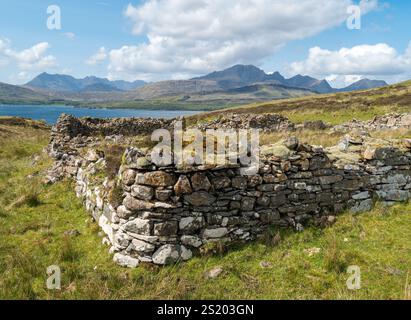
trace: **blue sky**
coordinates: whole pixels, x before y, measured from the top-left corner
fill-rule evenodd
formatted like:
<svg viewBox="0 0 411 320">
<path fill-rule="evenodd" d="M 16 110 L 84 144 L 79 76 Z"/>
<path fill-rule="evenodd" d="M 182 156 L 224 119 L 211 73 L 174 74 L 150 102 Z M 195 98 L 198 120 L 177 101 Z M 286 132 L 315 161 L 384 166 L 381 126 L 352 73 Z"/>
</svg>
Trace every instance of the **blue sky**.
<svg viewBox="0 0 411 320">
<path fill-rule="evenodd" d="M 237 1 L 217 0 L 145 0 L 137 1 L 123 0 L 79 1 L 57 0 L 15 1 L 2 0 L 0 4 L 0 81 L 17 84 L 25 83 L 40 72 L 64 73 L 79 77 L 90 75 L 129 80 L 143 79 L 149 81 L 168 79 L 183 79 L 220 69 L 239 63 L 254 64 L 269 72 L 278 70 L 288 76 L 300 73 L 328 79 L 334 86 L 341 86 L 363 77 L 384 79 L 392 83 L 411 78 L 410 16 L 411 2 L 396 0 L 379 1 L 375 0 L 362 1 L 361 30 L 351 30 L 346 27 L 347 7 L 360 2 L 348 0 L 241 0 Z M 61 10 L 62 30 L 48 30 L 47 25 L 47 9 L 49 5 L 58 5 Z"/>
</svg>

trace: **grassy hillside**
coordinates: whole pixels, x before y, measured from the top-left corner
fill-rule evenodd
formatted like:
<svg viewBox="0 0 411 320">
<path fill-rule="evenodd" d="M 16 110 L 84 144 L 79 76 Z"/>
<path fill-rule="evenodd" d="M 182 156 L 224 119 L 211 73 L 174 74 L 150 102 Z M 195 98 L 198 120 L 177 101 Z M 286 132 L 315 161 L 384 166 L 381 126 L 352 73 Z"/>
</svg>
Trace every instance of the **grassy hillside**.
<svg viewBox="0 0 411 320">
<path fill-rule="evenodd" d="M 411 112 L 411 81 L 407 81 L 399 84 L 381 88 L 362 91 L 321 95 L 291 99 L 274 101 L 266 103 L 257 103 L 231 108 L 229 112 L 244 113 L 276 113 L 285 115 L 295 122 L 301 122 L 309 120 L 322 120 L 332 124 L 336 124 L 351 120 L 355 118 L 359 120 L 368 120 L 375 116 L 392 112 Z M 227 112 L 227 110 L 201 114 L 190 117 L 193 122 L 206 120 L 218 116 Z"/>
<path fill-rule="evenodd" d="M 41 124 L 8 118 L 0 121 L 0 299 L 161 299 L 281 299 L 411 299 L 411 204 L 403 204 L 389 209 L 377 208 L 370 213 L 359 215 L 345 214 L 340 217 L 335 225 L 326 229 L 309 228 L 300 233 L 281 230 L 272 230 L 259 241 L 231 248 L 225 252 L 217 247 L 209 249 L 205 254 L 188 262 L 163 268 L 146 265 L 134 270 L 123 269 L 112 262 L 107 248 L 101 242 L 99 230 L 74 194 L 72 182 L 67 181 L 51 186 L 42 186 L 41 181 L 42 171 L 50 165 L 50 159 L 41 152 L 48 141 L 48 130 Z M 46 267 L 55 264 L 60 265 L 62 272 L 62 291 L 50 291 L 45 288 Z M 351 291 L 345 286 L 348 275 L 344 272 L 349 265 L 359 265 L 362 273 L 362 290 Z M 203 273 L 218 266 L 224 271 L 215 279 L 206 279 Z M 64 235 L 69 230 L 78 230 L 80 235 Z"/>
</svg>

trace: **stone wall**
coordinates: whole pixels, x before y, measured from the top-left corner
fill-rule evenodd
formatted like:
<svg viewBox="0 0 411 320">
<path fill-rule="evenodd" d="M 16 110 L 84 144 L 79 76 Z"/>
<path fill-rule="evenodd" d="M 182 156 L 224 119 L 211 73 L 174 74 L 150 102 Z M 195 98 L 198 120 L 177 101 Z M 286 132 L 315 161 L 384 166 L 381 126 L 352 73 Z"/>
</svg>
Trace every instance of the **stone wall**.
<svg viewBox="0 0 411 320">
<path fill-rule="evenodd" d="M 347 135 L 338 146 L 326 149 L 299 143 L 295 137 L 261 148 L 260 167 L 258 174 L 251 176 L 241 176 L 240 165 L 187 167 L 183 169 L 172 166 L 158 167 L 150 161 L 150 157 L 140 150 L 131 147 L 126 150 L 117 180 L 111 181 L 100 174 L 106 165 L 105 155 L 92 149 L 84 156 L 74 155 L 64 155 L 61 165 L 71 168 L 70 175 L 76 178 L 76 194 L 83 199 L 86 206 L 107 236 L 104 241 L 110 246 L 116 262 L 123 266 L 136 267 L 141 261 L 162 265 L 189 259 L 202 247 L 215 242 L 249 241 L 263 234 L 269 226 L 290 227 L 300 232 L 307 224 L 326 225 L 333 222 L 338 214 L 348 209 L 356 212 L 369 211 L 377 200 L 388 206 L 411 198 L 411 139 L 389 141 L 372 139 L 368 137 Z"/>
</svg>

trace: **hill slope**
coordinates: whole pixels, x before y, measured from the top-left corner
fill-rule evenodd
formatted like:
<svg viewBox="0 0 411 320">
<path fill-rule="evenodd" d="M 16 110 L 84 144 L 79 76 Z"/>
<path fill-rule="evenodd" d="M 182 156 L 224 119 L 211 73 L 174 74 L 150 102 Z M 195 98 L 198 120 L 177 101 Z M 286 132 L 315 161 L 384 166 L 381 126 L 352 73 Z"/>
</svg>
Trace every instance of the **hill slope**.
<svg viewBox="0 0 411 320">
<path fill-rule="evenodd" d="M 36 92 L 30 89 L 18 86 L 6 84 L 0 82 L 0 102 L 5 104 L 10 103 L 14 103 L 18 102 L 23 103 L 33 103 L 47 101 L 48 99 L 47 95 Z"/>
<path fill-rule="evenodd" d="M 407 81 L 399 84 L 364 91 L 344 92 L 291 99 L 280 100 L 261 103 L 256 103 L 232 108 L 228 111 L 238 113 L 276 113 L 285 115 L 295 122 L 301 122 L 309 120 L 322 120 L 334 124 L 341 123 L 356 118 L 359 120 L 367 120 L 371 119 L 375 116 L 392 112 L 411 112 L 411 81 Z M 228 110 L 219 110 L 190 117 L 192 121 L 200 121 L 203 119 L 208 119 L 222 115 Z"/>
</svg>

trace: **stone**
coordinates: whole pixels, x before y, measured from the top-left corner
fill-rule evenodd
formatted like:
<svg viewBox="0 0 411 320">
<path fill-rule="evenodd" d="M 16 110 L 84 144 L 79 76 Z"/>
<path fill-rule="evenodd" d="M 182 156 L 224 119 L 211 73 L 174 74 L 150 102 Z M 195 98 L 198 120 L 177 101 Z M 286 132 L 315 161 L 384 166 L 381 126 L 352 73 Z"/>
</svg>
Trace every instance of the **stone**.
<svg viewBox="0 0 411 320">
<path fill-rule="evenodd" d="M 379 198 L 384 200 L 387 201 L 392 201 L 403 202 L 409 200 L 411 197 L 411 193 L 410 191 L 400 190 L 389 190 L 387 191 L 378 191 L 376 192 Z"/>
<path fill-rule="evenodd" d="M 228 229 L 226 228 L 217 228 L 215 229 L 205 229 L 203 235 L 203 237 L 208 239 L 213 238 L 221 238 L 228 234 Z"/>
<path fill-rule="evenodd" d="M 288 148 L 290 150 L 296 150 L 298 148 L 299 142 L 298 138 L 296 137 L 289 137 L 283 142 L 284 146 Z"/>
<path fill-rule="evenodd" d="M 232 180 L 232 187 L 236 189 L 245 190 L 247 187 L 247 178 L 245 177 L 234 177 Z"/>
<path fill-rule="evenodd" d="M 131 189 L 131 195 L 139 199 L 149 201 L 153 199 L 154 195 L 154 189 L 151 187 L 139 185 L 133 185 Z"/>
<path fill-rule="evenodd" d="M 184 195 L 184 200 L 190 204 L 191 205 L 196 207 L 209 206 L 215 202 L 216 201 L 216 197 L 211 194 L 208 193 L 203 191 L 198 191 L 200 192 L 195 192 L 189 195 Z"/>
<path fill-rule="evenodd" d="M 231 186 L 231 182 L 230 178 L 226 177 L 217 177 L 213 179 L 212 180 L 212 184 L 216 190 L 219 190 L 227 188 Z"/>
<path fill-rule="evenodd" d="M 355 213 L 359 213 L 369 211 L 371 210 L 373 206 L 373 202 L 372 199 L 369 199 L 358 202 L 356 202 L 355 205 L 350 208 L 351 212 Z"/>
<path fill-rule="evenodd" d="M 261 221 L 266 224 L 270 224 L 274 222 L 279 221 L 281 218 L 279 212 L 275 210 L 269 209 L 271 210 L 267 210 L 259 212 Z"/>
<path fill-rule="evenodd" d="M 204 219 L 201 217 L 184 217 L 186 218 L 182 218 L 179 223 L 179 228 L 182 232 L 191 233 L 201 229 L 204 223 Z"/>
<path fill-rule="evenodd" d="M 262 184 L 263 180 L 263 178 L 259 175 L 251 175 L 253 176 L 248 176 L 248 185 L 250 188 L 254 188 Z"/>
<path fill-rule="evenodd" d="M 209 191 L 212 185 L 206 175 L 202 173 L 195 173 L 191 178 L 191 184 L 194 191 L 199 191 L 203 190 L 205 191 Z"/>
<path fill-rule="evenodd" d="M 175 178 L 174 174 L 169 173 L 162 171 L 156 171 L 152 172 L 148 172 L 144 174 L 144 183 L 140 184 L 156 187 L 162 187 L 173 186 L 175 182 Z"/>
<path fill-rule="evenodd" d="M 155 245 L 137 239 L 133 239 L 132 242 L 133 247 L 135 251 L 145 254 L 153 252 L 155 249 Z"/>
<path fill-rule="evenodd" d="M 155 194 L 156 199 L 158 199 L 160 201 L 165 201 L 169 200 L 172 194 L 172 190 L 162 190 L 156 189 Z"/>
<path fill-rule="evenodd" d="M 178 180 L 176 184 L 174 186 L 174 191 L 177 196 L 180 196 L 185 194 L 189 194 L 193 192 L 189 179 L 184 175 L 181 175 Z"/>
<path fill-rule="evenodd" d="M 272 268 L 273 264 L 272 266 L 272 263 L 265 261 L 261 261 L 259 264 L 261 268 L 265 269 Z"/>
<path fill-rule="evenodd" d="M 96 162 L 100 159 L 102 155 L 97 152 L 97 151 L 93 149 L 89 149 L 84 158 L 88 161 L 91 162 Z"/>
<path fill-rule="evenodd" d="M 145 157 L 139 157 L 138 159 L 137 157 L 136 164 L 136 168 L 141 169 L 143 169 L 151 166 L 153 164 Z"/>
<path fill-rule="evenodd" d="M 277 145 L 273 145 L 265 147 L 261 147 L 261 153 L 263 156 L 267 156 L 271 155 L 280 159 L 287 159 L 290 155 L 291 154 L 290 149 L 289 149 L 285 146 L 281 144 L 275 144 Z"/>
<path fill-rule="evenodd" d="M 185 245 L 190 246 L 196 248 L 200 247 L 202 244 L 202 242 L 200 238 L 196 236 L 184 235 L 183 235 L 180 240 Z"/>
<path fill-rule="evenodd" d="M 180 256 L 180 247 L 176 245 L 171 244 L 167 244 L 162 246 L 153 254 L 152 259 L 154 264 L 163 265 L 167 265 L 175 263 L 179 260 Z"/>
<path fill-rule="evenodd" d="M 192 258 L 193 255 L 191 250 L 187 249 L 186 247 L 182 245 L 180 248 L 181 252 L 180 251 L 180 256 L 183 261 L 186 261 Z"/>
<path fill-rule="evenodd" d="M 122 181 L 125 185 L 130 186 L 134 184 L 136 176 L 136 172 L 135 171 L 131 169 L 126 169 L 122 174 Z"/>
<path fill-rule="evenodd" d="M 376 153 L 376 149 L 372 147 L 368 146 L 367 146 L 362 155 L 363 159 L 368 160 L 373 160 L 375 157 Z"/>
<path fill-rule="evenodd" d="M 150 236 L 151 230 L 151 222 L 152 221 L 143 219 L 137 218 L 135 219 L 130 221 L 126 223 L 123 227 L 126 232 L 131 232 L 137 234 Z"/>
<path fill-rule="evenodd" d="M 68 230 L 64 232 L 64 235 L 67 236 L 72 237 L 76 237 L 82 234 L 77 230 L 75 229 L 71 230 Z"/>
<path fill-rule="evenodd" d="M 146 201 L 140 200 L 130 196 L 127 196 L 123 201 L 123 205 L 129 210 L 134 211 L 149 210 L 153 208 L 154 208 L 154 204 L 151 203 Z"/>
<path fill-rule="evenodd" d="M 243 197 L 241 203 L 241 209 L 244 211 L 252 211 L 254 208 L 254 204 L 255 206 L 256 199 L 249 197 Z"/>
<path fill-rule="evenodd" d="M 210 270 L 206 271 L 204 275 L 206 279 L 214 279 L 220 276 L 223 272 L 223 268 L 218 266 L 219 267 L 215 267 Z"/>
<path fill-rule="evenodd" d="M 168 237 L 175 236 L 177 233 L 178 229 L 177 222 L 175 221 L 166 221 L 168 222 L 156 223 L 154 225 L 154 236 L 164 236 Z"/>
<path fill-rule="evenodd" d="M 365 192 L 361 192 L 353 195 L 352 198 L 355 200 L 364 200 L 370 198 L 370 193 L 367 191 L 363 191 Z"/>
<path fill-rule="evenodd" d="M 124 219 L 128 219 L 133 214 L 132 211 L 128 210 L 125 205 L 122 205 L 117 208 L 117 213 L 118 217 Z"/>
<path fill-rule="evenodd" d="M 118 253 L 115 253 L 113 257 L 113 261 L 119 265 L 124 267 L 135 268 L 139 265 L 139 260 L 130 256 Z"/>
<path fill-rule="evenodd" d="M 320 183 L 323 185 L 329 184 L 333 184 L 335 183 L 343 180 L 343 177 L 338 175 L 334 175 L 336 176 L 323 176 L 319 177 Z"/>
</svg>

